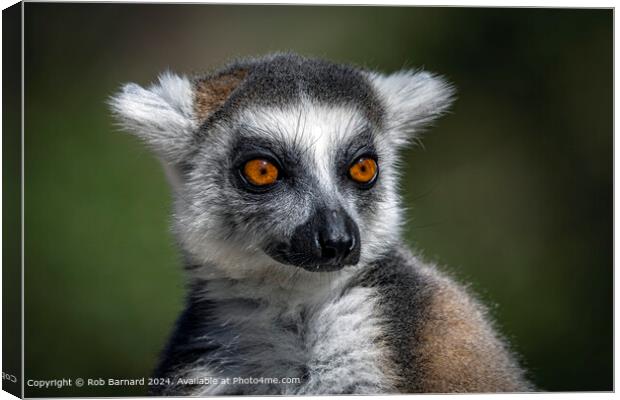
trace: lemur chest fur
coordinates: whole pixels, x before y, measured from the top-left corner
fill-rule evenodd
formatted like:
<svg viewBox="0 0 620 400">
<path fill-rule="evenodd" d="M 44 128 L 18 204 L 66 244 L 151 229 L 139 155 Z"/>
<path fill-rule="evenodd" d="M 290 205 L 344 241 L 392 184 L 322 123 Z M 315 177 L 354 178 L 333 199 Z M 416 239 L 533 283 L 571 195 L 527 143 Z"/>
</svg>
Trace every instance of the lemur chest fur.
<svg viewBox="0 0 620 400">
<path fill-rule="evenodd" d="M 326 281 L 320 288 L 292 291 L 288 288 L 262 294 L 252 283 L 224 279 L 208 281 L 202 289 L 193 293 L 196 308 L 190 311 L 194 320 L 201 320 L 202 333 L 195 335 L 181 346 L 194 351 L 195 360 L 175 371 L 174 375 L 187 378 L 214 377 L 222 379 L 231 378 L 228 383 L 194 387 L 190 392 L 194 394 L 237 394 L 241 393 L 286 394 L 349 392 L 369 393 L 385 386 L 384 349 L 377 344 L 381 334 L 381 320 L 376 308 L 376 289 L 350 285 L 351 276 L 330 282 Z M 258 383 L 235 383 L 234 378 L 259 378 Z M 292 379 L 287 383 L 274 383 L 283 379 Z"/>
</svg>

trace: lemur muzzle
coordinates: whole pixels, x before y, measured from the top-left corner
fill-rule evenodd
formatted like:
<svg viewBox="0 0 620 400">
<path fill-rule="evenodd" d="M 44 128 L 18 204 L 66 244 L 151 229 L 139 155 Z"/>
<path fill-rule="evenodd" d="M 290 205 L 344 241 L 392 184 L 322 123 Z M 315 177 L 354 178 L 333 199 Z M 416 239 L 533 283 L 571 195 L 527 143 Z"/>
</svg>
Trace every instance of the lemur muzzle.
<svg viewBox="0 0 620 400">
<path fill-rule="evenodd" d="M 310 271 L 324 272 L 338 270 L 347 265 L 354 265 L 359 261 L 360 253 L 360 235 L 358 226 L 343 208 L 320 208 L 303 224 L 296 228 L 288 244 L 280 244 L 272 248 L 267 252 L 279 261 L 288 264 L 299 266 Z"/>
</svg>

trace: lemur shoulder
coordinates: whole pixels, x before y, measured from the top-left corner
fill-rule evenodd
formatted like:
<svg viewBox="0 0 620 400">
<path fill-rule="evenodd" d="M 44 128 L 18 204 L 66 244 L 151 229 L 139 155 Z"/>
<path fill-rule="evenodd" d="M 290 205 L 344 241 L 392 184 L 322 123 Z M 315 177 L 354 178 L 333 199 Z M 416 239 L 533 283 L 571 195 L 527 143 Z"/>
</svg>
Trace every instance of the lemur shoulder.
<svg viewBox="0 0 620 400">
<path fill-rule="evenodd" d="M 185 260 L 188 285 L 187 303 L 158 365 L 156 376 L 170 378 L 171 384 L 156 390 L 154 394 L 290 394 L 532 391 L 532 387 L 505 340 L 495 330 L 486 309 L 468 290 L 405 248 L 401 242 L 402 213 L 397 188 L 399 150 L 412 140 L 427 124 L 445 112 L 453 99 L 453 89 L 443 78 L 424 71 L 401 71 L 389 75 L 286 53 L 235 62 L 214 73 L 193 78 L 165 73 L 150 88 L 128 83 L 109 103 L 123 126 L 143 140 L 162 161 L 174 192 L 173 230 Z M 224 378 L 271 378 L 249 384 Z M 201 384 L 205 378 L 220 378 L 219 383 Z"/>
</svg>

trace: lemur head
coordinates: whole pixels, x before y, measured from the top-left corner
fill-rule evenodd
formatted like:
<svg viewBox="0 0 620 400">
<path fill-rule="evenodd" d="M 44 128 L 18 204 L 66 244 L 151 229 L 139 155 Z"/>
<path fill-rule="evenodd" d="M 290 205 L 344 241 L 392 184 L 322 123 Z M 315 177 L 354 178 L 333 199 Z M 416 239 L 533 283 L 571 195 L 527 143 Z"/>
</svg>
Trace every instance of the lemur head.
<svg viewBox="0 0 620 400">
<path fill-rule="evenodd" d="M 346 266 L 363 265 L 384 252 L 398 239 L 401 219 L 398 194 L 396 165 L 398 149 L 431 121 L 445 111 L 451 102 L 453 91 L 444 80 L 427 72 L 403 71 L 388 75 L 290 54 L 278 54 L 237 62 L 213 74 L 193 79 L 166 73 L 149 89 L 128 83 L 110 102 L 122 125 L 145 141 L 165 164 L 175 194 L 174 229 L 180 244 L 193 264 L 208 265 L 232 276 L 243 276 L 270 267 L 324 272 L 339 270 Z"/>
</svg>

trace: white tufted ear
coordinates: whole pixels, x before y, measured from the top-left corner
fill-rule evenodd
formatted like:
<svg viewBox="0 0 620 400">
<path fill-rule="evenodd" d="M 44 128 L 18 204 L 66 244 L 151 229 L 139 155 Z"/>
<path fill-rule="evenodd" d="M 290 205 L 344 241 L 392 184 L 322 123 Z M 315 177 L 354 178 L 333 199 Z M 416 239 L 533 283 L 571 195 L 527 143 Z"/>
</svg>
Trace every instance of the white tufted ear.
<svg viewBox="0 0 620 400">
<path fill-rule="evenodd" d="M 198 126 L 194 116 L 194 96 L 193 85 L 188 78 L 170 73 L 165 73 L 159 76 L 158 82 L 147 88 L 131 83 L 124 85 L 119 93 L 114 96 L 108 101 L 113 112 L 118 119 L 122 127 L 133 133 L 145 142 L 165 161 L 174 164 L 182 160 L 190 148 L 194 133 Z"/>
<path fill-rule="evenodd" d="M 441 77 L 425 71 L 418 71 L 402 70 L 389 75 L 370 72 L 369 77 L 385 106 L 387 115 L 386 122 L 388 131 L 397 145 L 406 143 L 426 126 L 447 111 L 454 99 L 455 90 L 446 80 Z"/>
</svg>

